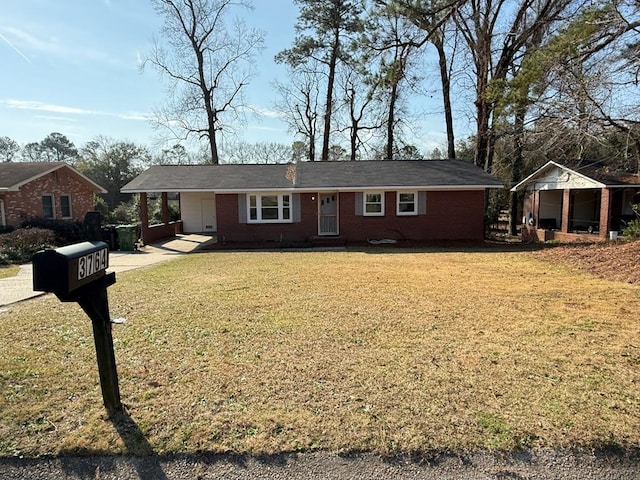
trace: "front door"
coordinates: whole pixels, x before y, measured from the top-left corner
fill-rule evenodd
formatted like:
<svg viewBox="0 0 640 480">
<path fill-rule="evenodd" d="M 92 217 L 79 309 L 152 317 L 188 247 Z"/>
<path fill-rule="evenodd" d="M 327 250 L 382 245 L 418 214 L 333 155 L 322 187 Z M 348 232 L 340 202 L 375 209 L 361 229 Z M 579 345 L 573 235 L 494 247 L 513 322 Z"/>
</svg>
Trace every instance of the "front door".
<svg viewBox="0 0 640 480">
<path fill-rule="evenodd" d="M 209 198 L 207 199 L 201 199 L 201 204 L 202 232 L 214 232 L 217 230 L 216 219 L 215 198 Z"/>
<path fill-rule="evenodd" d="M 336 235 L 339 233 L 338 228 L 338 192 L 332 193 L 321 193 L 318 195 L 319 201 L 318 200 L 319 216 L 319 224 L 318 235 Z"/>
</svg>

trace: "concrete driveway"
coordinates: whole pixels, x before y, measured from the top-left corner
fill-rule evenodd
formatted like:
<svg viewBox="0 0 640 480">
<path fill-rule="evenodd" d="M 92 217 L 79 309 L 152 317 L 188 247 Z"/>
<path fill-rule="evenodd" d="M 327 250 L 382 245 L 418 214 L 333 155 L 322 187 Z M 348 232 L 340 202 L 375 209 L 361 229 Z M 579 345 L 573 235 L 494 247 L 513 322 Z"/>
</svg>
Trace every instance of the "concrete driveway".
<svg viewBox="0 0 640 480">
<path fill-rule="evenodd" d="M 196 251 L 216 241 L 216 237 L 211 235 L 183 234 L 173 238 L 142 247 L 139 251 L 130 252 L 115 251 L 109 253 L 109 267 L 107 271 L 119 273 L 134 269 L 145 267 L 176 258 L 182 255 Z M 33 291 L 32 279 L 33 269 L 31 264 L 21 265 L 18 274 L 14 277 L 0 279 L 0 307 L 46 294 L 46 293 Z"/>
</svg>

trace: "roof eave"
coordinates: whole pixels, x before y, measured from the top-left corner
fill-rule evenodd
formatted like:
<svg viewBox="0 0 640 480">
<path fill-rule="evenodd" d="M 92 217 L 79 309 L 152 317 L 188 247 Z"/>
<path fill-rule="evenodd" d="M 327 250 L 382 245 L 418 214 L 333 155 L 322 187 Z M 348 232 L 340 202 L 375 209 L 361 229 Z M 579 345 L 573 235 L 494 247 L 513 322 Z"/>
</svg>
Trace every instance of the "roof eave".
<svg viewBox="0 0 640 480">
<path fill-rule="evenodd" d="M 128 194 L 143 193 L 173 192 L 178 193 L 206 193 L 233 194 L 257 192 L 281 192 L 314 193 L 321 191 L 350 192 L 377 191 L 419 190 L 422 191 L 461 191 L 495 189 L 503 189 L 505 185 L 481 185 L 417 185 L 355 186 L 326 186 L 263 188 L 259 187 L 253 188 L 173 188 L 169 187 L 165 188 L 161 187 L 149 188 L 122 188 L 119 192 Z"/>
</svg>

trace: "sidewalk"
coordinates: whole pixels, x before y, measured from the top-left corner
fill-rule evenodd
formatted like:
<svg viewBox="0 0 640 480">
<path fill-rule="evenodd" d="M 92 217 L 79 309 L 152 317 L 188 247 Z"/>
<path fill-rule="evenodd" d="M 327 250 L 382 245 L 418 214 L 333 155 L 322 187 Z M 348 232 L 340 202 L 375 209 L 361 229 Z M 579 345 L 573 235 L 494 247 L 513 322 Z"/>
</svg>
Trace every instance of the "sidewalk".
<svg viewBox="0 0 640 480">
<path fill-rule="evenodd" d="M 119 273 L 156 264 L 176 258 L 180 256 L 197 250 L 216 241 L 216 236 L 192 234 L 179 235 L 175 238 L 145 246 L 137 252 L 125 252 L 117 251 L 109 253 L 109 267 L 106 271 Z M 20 265 L 20 270 L 16 276 L 0 280 L 0 307 L 46 294 L 43 292 L 37 292 L 33 291 L 32 279 L 33 269 L 31 264 Z"/>
</svg>

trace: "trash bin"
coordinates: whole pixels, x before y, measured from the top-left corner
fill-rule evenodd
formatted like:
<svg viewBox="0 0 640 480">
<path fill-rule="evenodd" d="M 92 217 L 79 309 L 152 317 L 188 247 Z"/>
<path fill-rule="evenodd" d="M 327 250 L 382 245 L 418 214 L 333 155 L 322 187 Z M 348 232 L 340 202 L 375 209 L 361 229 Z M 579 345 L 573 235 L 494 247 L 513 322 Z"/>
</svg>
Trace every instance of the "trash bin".
<svg viewBox="0 0 640 480">
<path fill-rule="evenodd" d="M 116 230 L 116 226 L 109 225 L 101 227 L 102 240 L 108 245 L 110 251 L 115 251 L 119 249 L 118 240 L 118 236 Z"/>
<path fill-rule="evenodd" d="M 117 225 L 116 229 L 119 245 L 119 250 L 124 251 L 131 251 L 135 250 L 135 246 L 138 239 L 138 229 L 137 225 Z"/>
</svg>

